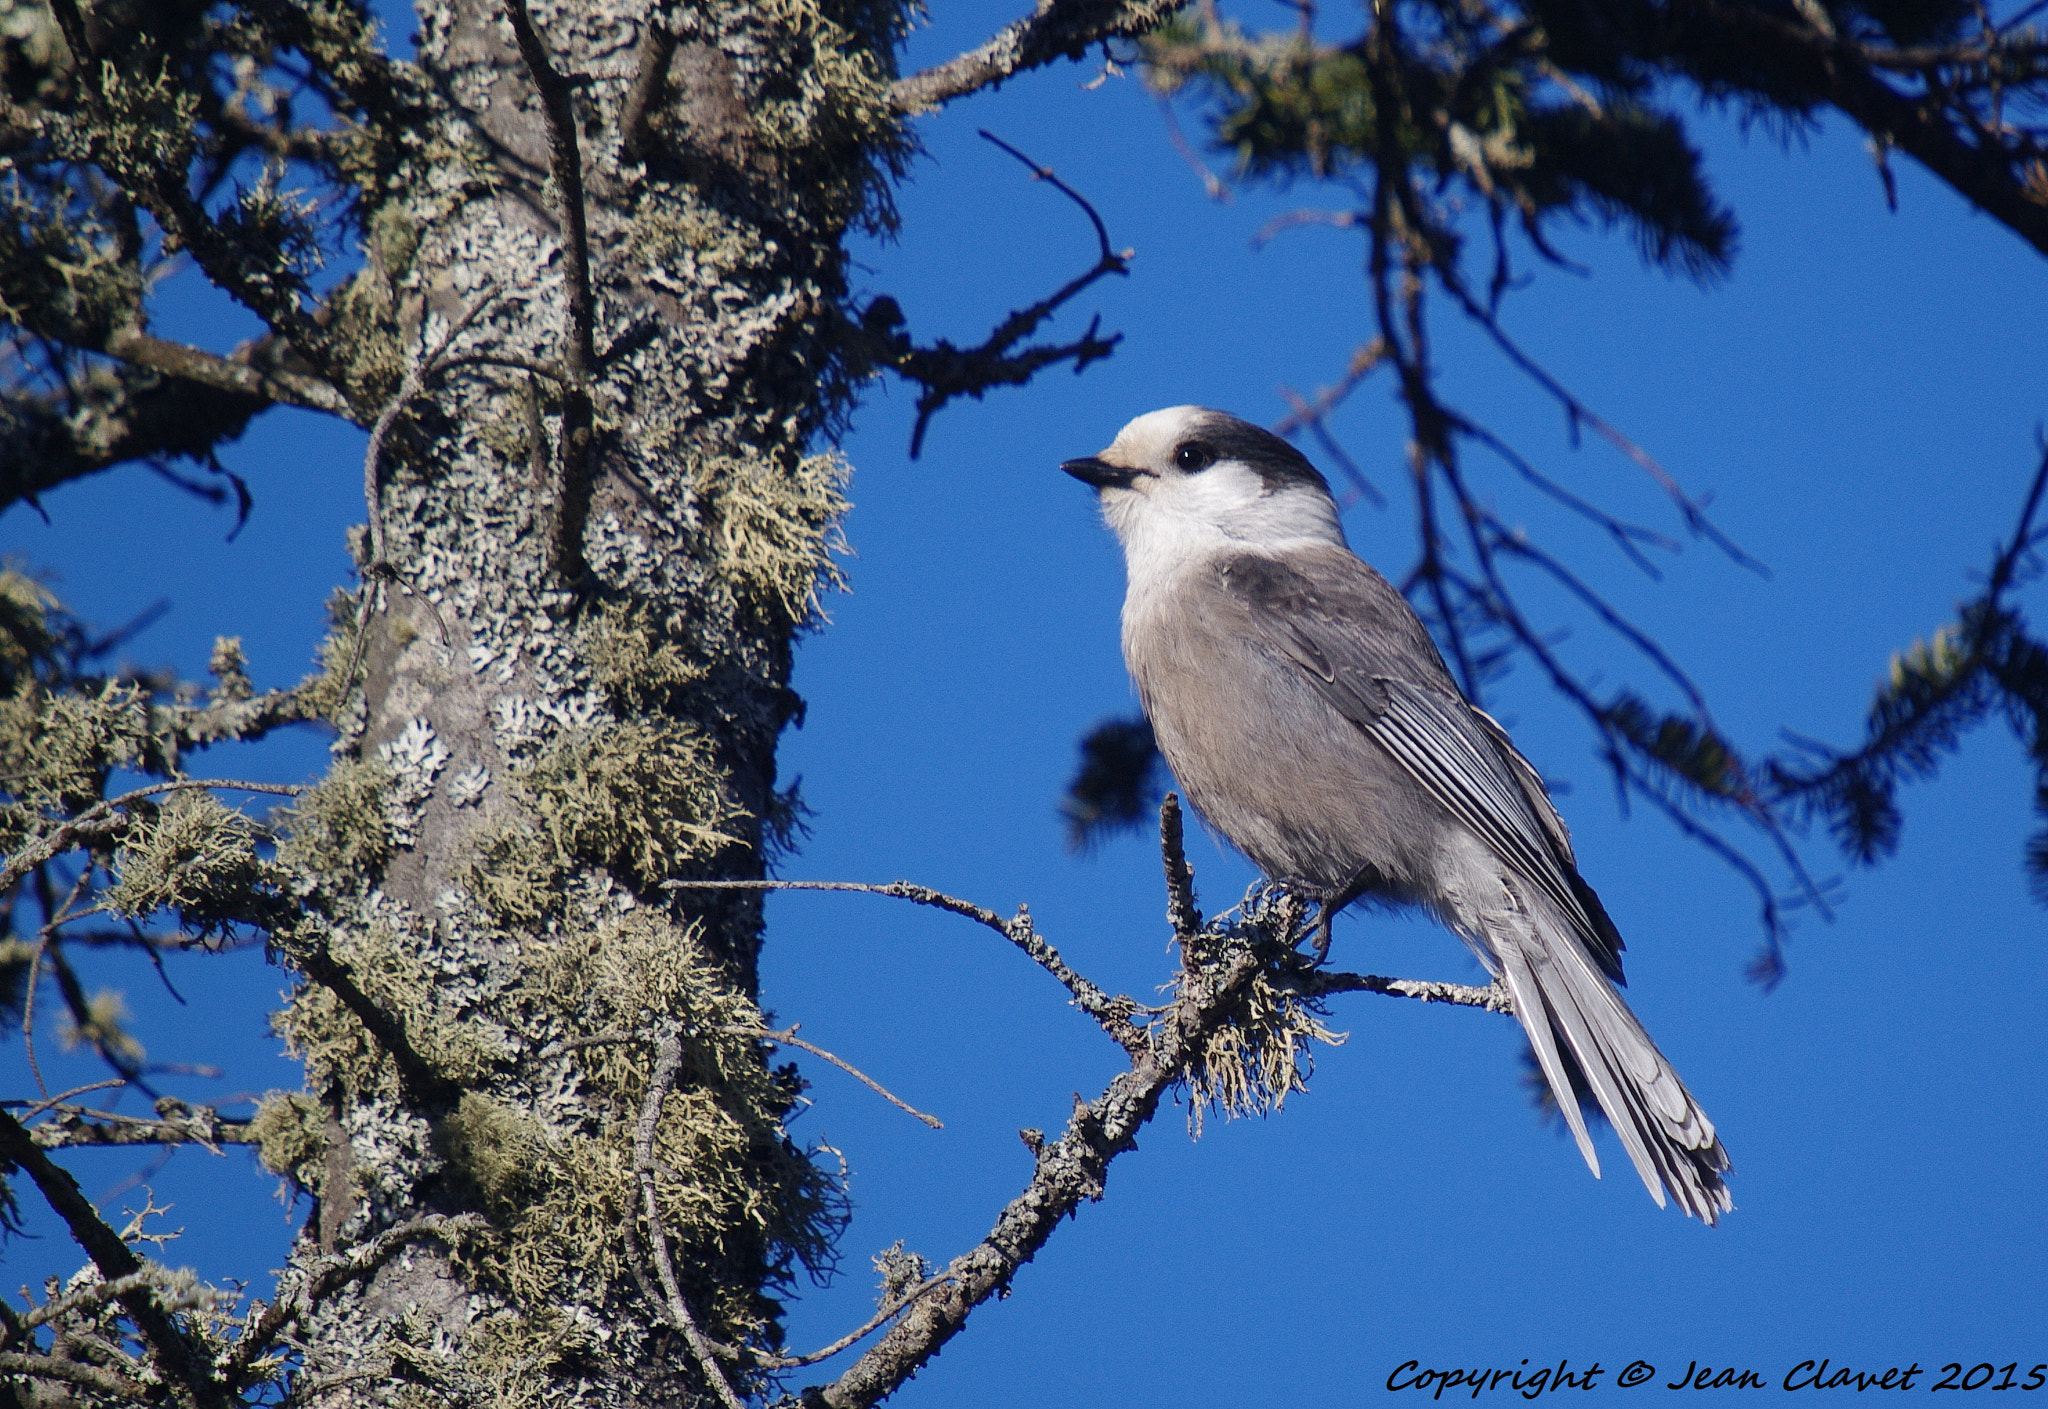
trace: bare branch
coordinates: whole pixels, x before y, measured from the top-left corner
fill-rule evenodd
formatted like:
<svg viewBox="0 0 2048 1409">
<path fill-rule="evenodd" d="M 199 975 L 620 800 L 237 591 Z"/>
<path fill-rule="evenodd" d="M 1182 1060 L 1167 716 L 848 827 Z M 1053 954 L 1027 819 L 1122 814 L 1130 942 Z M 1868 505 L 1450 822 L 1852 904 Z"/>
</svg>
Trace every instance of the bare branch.
<svg viewBox="0 0 2048 1409">
<path fill-rule="evenodd" d="M 1127 996 L 1112 997 L 1066 965 L 1056 950 L 1035 933 L 1027 906 L 1009 921 L 986 908 L 904 880 L 887 884 L 768 880 L 712 880 L 674 879 L 661 883 L 667 889 L 720 890 L 817 890 L 875 894 L 904 899 L 969 918 L 1002 935 L 1058 979 L 1073 996 L 1075 1004 L 1129 1052 L 1146 1045 L 1146 1033 L 1128 1020 L 1141 1006 Z"/>
<path fill-rule="evenodd" d="M 111 356 L 216 390 L 257 397 L 271 403 L 291 405 L 353 419 L 352 409 L 341 393 L 322 379 L 273 368 L 261 368 L 233 357 L 222 357 L 188 345 L 159 339 L 131 326 L 108 336 L 103 350 Z"/>
<path fill-rule="evenodd" d="M 1000 84 L 1019 73 L 1063 59 L 1079 60 L 1091 45 L 1117 38 L 1135 38 L 1160 27 L 1187 0 L 1039 0 L 1033 14 L 1010 24 L 984 44 L 945 63 L 896 81 L 890 91 L 891 106 L 901 115 L 926 113 L 955 99 Z"/>
<path fill-rule="evenodd" d="M 1287 986 L 1307 995 L 1322 996 L 1342 993 L 1361 992 L 1403 997 L 1429 1003 L 1441 1003 L 1480 1008 L 1490 1012 L 1513 1014 L 1513 1002 L 1505 987 L 1497 983 L 1482 987 L 1444 982 L 1396 979 L 1373 975 L 1317 970 L 1290 981 Z"/>
<path fill-rule="evenodd" d="M 1153 1028 L 1150 1042 L 1130 1054 L 1132 1064 L 1093 1102 L 1076 1101 L 1073 1115 L 1058 1139 L 1038 1146 L 1033 1175 L 1026 1189 L 1003 1209 L 989 1235 L 947 1267 L 951 1282 L 926 1294 L 882 1339 L 831 1385 L 805 1392 L 805 1399 L 841 1409 L 866 1409 L 894 1391 L 960 1331 L 976 1307 L 1007 1289 L 1018 1271 L 1083 1202 L 1102 1198 L 1110 1162 L 1135 1146 L 1135 1133 L 1153 1117 L 1163 1092 L 1181 1080 L 1188 1063 L 1223 1018 L 1237 992 L 1260 970 L 1260 960 L 1243 950 L 1211 970 L 1181 973 L 1179 996 Z"/>
<path fill-rule="evenodd" d="M 914 1303 L 927 1292 L 955 1278 L 948 1270 L 932 1276 L 881 1307 L 867 1322 L 819 1350 L 796 1356 L 774 1356 L 756 1355 L 756 1360 L 767 1368 L 784 1369 L 818 1363 L 831 1358 L 865 1338 Z"/>
<path fill-rule="evenodd" d="M 716 1350 L 697 1323 L 680 1289 L 657 1197 L 654 1143 L 665 1101 L 673 1089 L 682 1063 L 682 1047 L 676 1035 L 665 1035 L 658 1045 L 658 1058 L 638 1124 L 634 1146 L 635 1167 L 665 1302 L 664 1309 L 672 1325 L 683 1334 L 710 1386 L 726 1409 L 746 1409 L 717 1361 Z"/>
<path fill-rule="evenodd" d="M 901 318 L 892 300 L 886 306 L 894 314 L 873 325 L 866 319 L 853 330 L 864 336 L 869 357 L 922 386 L 910 449 L 911 459 L 918 458 L 930 419 L 951 400 L 963 395 L 979 398 L 990 388 L 1027 383 L 1042 368 L 1072 359 L 1076 373 L 1110 354 L 1123 336 L 1098 337 L 1100 318 L 1095 318 L 1081 338 L 1069 344 L 1031 347 L 1015 354 L 1010 351 L 1065 304 L 1105 276 L 1127 274 L 1134 251 L 1112 249 L 1103 219 L 1083 196 L 1013 146 L 983 129 L 979 135 L 1029 167 L 1035 180 L 1045 181 L 1073 201 L 1089 219 L 1098 238 L 1099 254 L 1095 265 L 1048 297 L 1009 315 L 979 347 L 962 350 L 943 340 L 928 348 L 915 346 L 908 335 L 895 330 Z M 869 312 L 884 307 L 879 299 Z"/>
<path fill-rule="evenodd" d="M 798 1026 L 794 1024 L 782 1032 L 759 1027 L 728 1026 L 720 1030 L 731 1034 L 751 1037 L 778 1044 L 796 1047 L 820 1058 L 848 1073 L 892 1104 L 934 1129 L 943 1129 L 943 1121 L 911 1106 L 861 1071 L 832 1053 L 795 1036 Z"/>
</svg>

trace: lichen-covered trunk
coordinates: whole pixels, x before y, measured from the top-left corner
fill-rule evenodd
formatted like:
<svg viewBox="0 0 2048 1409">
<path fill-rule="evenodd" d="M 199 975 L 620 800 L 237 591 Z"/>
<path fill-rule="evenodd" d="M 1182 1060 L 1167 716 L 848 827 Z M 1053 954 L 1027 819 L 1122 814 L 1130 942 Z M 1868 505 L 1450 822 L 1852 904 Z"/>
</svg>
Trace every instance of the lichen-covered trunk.
<svg viewBox="0 0 2048 1409">
<path fill-rule="evenodd" d="M 897 10 L 837 0 L 727 0 L 648 15 L 641 4 L 536 4 L 533 25 L 574 89 L 594 297 L 588 475 L 563 443 L 571 284 L 545 109 L 498 0 L 422 3 L 419 62 L 462 116 L 416 133 L 417 158 L 367 216 L 370 267 L 349 297 L 393 336 L 358 343 L 391 383 L 442 355 L 383 441 L 380 563 L 362 539 L 370 593 L 338 626 L 329 659 L 345 670 L 360 625 L 361 706 L 343 724 L 333 775 L 299 807 L 287 859 L 317 883 L 324 952 L 398 1031 L 375 1036 L 332 983 L 308 982 L 278 1023 L 307 1060 L 309 1096 L 265 1108 L 264 1155 L 314 1191 L 319 1207 L 293 1257 L 304 1263 L 427 1212 L 481 1212 L 494 1234 L 452 1250 L 425 1241 L 323 1304 L 301 1329 L 311 1403 L 668 1404 L 707 1398 L 706 1381 L 636 1266 L 647 1240 L 632 1145 L 660 1036 L 681 1035 L 686 1061 L 655 1141 L 660 1206 L 694 1317 L 718 1341 L 774 1345 L 777 1289 L 798 1265 L 828 1257 L 840 1210 L 836 1190 L 781 1133 L 796 1079 L 767 1062 L 754 1006 L 759 902 L 663 889 L 671 877 L 759 877 L 795 806 L 776 786 L 775 742 L 800 705 L 788 684 L 792 639 L 812 614 L 840 509 L 841 466 L 813 442 L 843 407 L 846 379 L 837 350 L 843 234 L 876 215 L 898 138 L 885 96 Z M 653 87 L 641 69 L 666 46 L 648 27 L 672 24 L 676 42 Z"/>
</svg>

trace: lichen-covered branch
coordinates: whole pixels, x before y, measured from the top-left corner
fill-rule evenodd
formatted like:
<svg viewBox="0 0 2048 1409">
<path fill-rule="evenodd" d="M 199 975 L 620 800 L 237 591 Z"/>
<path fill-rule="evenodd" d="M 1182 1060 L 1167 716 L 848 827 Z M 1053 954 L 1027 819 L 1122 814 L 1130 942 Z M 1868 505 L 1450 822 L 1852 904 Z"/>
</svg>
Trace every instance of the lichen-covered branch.
<svg viewBox="0 0 2048 1409">
<path fill-rule="evenodd" d="M 41 1149 L 151 1145 L 197 1145 L 216 1151 L 221 1145 L 258 1143 L 250 1121 L 222 1120 L 211 1107 L 193 1107 L 154 1119 L 122 1116 L 109 1112 L 61 1104 L 51 1107 L 56 1114 L 29 1127 L 33 1141 Z"/>
<path fill-rule="evenodd" d="M 1171 1004 L 1143 1011 L 1128 998 L 1080 1001 L 1102 991 L 1069 970 L 1035 934 L 1028 937 L 1103 1030 L 1124 1049 L 1130 1064 L 1094 1102 L 1079 1098 L 1063 1134 L 1049 1143 L 1036 1131 L 1023 1132 L 1035 1160 L 1031 1182 L 999 1214 L 987 1238 L 897 1299 L 834 1348 L 844 1348 L 900 1314 L 885 1336 L 832 1384 L 803 1390 L 801 1404 L 862 1409 L 888 1396 L 963 1329 L 977 1307 L 1008 1290 L 1013 1278 L 1082 1202 L 1102 1199 L 1111 1162 L 1135 1146 L 1135 1133 L 1153 1117 L 1164 1092 L 1185 1086 L 1194 1110 L 1211 1103 L 1231 1115 L 1274 1109 L 1302 1085 L 1306 1042 L 1340 1040 L 1319 1025 L 1315 1000 L 1327 994 L 1369 991 L 1512 1013 L 1511 1001 L 1498 989 L 1322 972 L 1297 947 L 1307 935 L 1298 906 L 1268 897 L 1203 926 L 1182 844 L 1182 818 L 1177 799 L 1169 793 L 1160 810 L 1160 840 L 1171 924 L 1183 956 Z M 761 889 L 827 890 L 892 895 L 959 914 L 1015 939 L 1017 924 L 970 903 L 903 882 L 885 886 L 824 882 L 764 881 L 745 883 Z M 808 1357 L 754 1357 L 763 1367 L 790 1368 L 822 1355 Z M 707 1342 L 696 1349 L 708 1372 L 715 1369 L 719 1348 Z M 663 1275 L 668 1297 L 677 1300 L 670 1276 Z M 1142 1028 L 1132 1021 L 1141 1010 L 1149 1017 Z"/>
<path fill-rule="evenodd" d="M 897 111 L 907 115 L 928 112 L 958 98 L 998 85 L 1022 72 L 1065 59 L 1079 60 L 1090 46 L 1116 39 L 1133 39 L 1157 29 L 1188 0 L 1040 0 L 1032 14 L 1009 25 L 978 48 L 898 81 L 890 88 L 890 102 Z"/>
<path fill-rule="evenodd" d="M 118 1298 L 167 1380 L 198 1409 L 229 1409 L 233 1401 L 196 1345 L 157 1300 L 155 1286 L 143 1277 L 144 1265 L 86 1199 L 70 1174 L 54 1164 L 14 1116 L 0 1109 L 0 1164 L 26 1171 L 104 1277 L 111 1282 L 133 1279 Z"/>
</svg>

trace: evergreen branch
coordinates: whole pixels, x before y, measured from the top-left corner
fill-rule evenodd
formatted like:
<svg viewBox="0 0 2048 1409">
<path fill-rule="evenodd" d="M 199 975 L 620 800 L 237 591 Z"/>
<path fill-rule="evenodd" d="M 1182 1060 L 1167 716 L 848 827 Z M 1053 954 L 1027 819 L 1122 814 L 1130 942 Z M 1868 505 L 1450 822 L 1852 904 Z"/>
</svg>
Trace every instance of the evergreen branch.
<svg viewBox="0 0 2048 1409">
<path fill-rule="evenodd" d="M 114 1229 L 104 1222 L 68 1172 L 55 1165 L 12 1114 L 0 1109 L 0 1162 L 26 1171 L 107 1280 L 114 1283 L 146 1272 L 142 1263 Z M 140 1279 L 117 1298 L 164 1374 L 197 1409 L 231 1409 L 233 1398 L 211 1371 L 205 1356 L 157 1302 L 153 1283 Z"/>
<path fill-rule="evenodd" d="M 1791 11 L 1721 0 L 1677 0 L 1658 11 L 1664 26 L 1646 39 L 1646 56 L 1691 74 L 1686 51 L 1694 46 L 1738 53 L 1770 53 L 1794 64 L 1798 89 L 1836 107 L 1873 136 L 1908 153 L 1941 180 L 2041 252 L 2048 255 L 2048 208 L 2029 192 L 2016 168 L 2021 154 L 2006 148 L 1993 131 L 1977 123 L 1978 142 L 1965 140 L 1951 120 L 1950 105 L 1933 85 L 1926 96 L 1907 95 L 1884 82 L 1877 69 L 1894 67 L 1864 46 L 1822 29 Z M 1901 67 L 1926 68 L 1913 49 L 1895 51 Z"/>
<path fill-rule="evenodd" d="M 188 250 L 210 281 L 255 313 L 274 334 L 322 369 L 330 362 L 330 338 L 300 302 L 298 282 L 277 250 L 266 257 L 238 240 L 208 215 L 188 186 L 188 171 L 180 164 L 169 164 L 131 152 L 119 129 L 127 117 L 107 101 L 105 82 L 114 71 L 110 64 L 103 72 L 89 41 L 77 0 L 51 0 L 51 9 L 69 46 L 91 120 L 83 135 L 85 152 L 150 213 L 173 245 Z"/>
<path fill-rule="evenodd" d="M 983 44 L 944 63 L 894 82 L 889 93 L 891 108 L 905 116 L 930 112 L 958 98 L 998 85 L 1019 73 L 1065 59 L 1079 60 L 1092 45 L 1120 38 L 1135 38 L 1161 27 L 1187 0 L 1038 0 L 1033 14 L 1010 24 Z"/>
</svg>

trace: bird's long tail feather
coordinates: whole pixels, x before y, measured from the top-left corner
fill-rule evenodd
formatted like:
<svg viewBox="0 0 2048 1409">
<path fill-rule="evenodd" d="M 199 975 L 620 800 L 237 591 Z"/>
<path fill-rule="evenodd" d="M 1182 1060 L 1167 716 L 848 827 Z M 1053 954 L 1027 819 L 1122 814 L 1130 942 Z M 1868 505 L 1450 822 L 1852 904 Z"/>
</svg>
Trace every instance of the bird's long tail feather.
<svg viewBox="0 0 2048 1409">
<path fill-rule="evenodd" d="M 1596 1177 L 1601 1173 L 1558 1042 L 1575 1060 L 1653 1198 L 1663 1207 L 1667 1188 L 1685 1212 L 1711 1225 L 1734 1207 L 1723 1178 L 1733 1168 L 1711 1122 L 1612 985 L 1566 928 L 1539 914 L 1517 916 L 1518 923 L 1492 935 L 1494 952 L 1538 1061 L 1582 1153 Z"/>
</svg>

